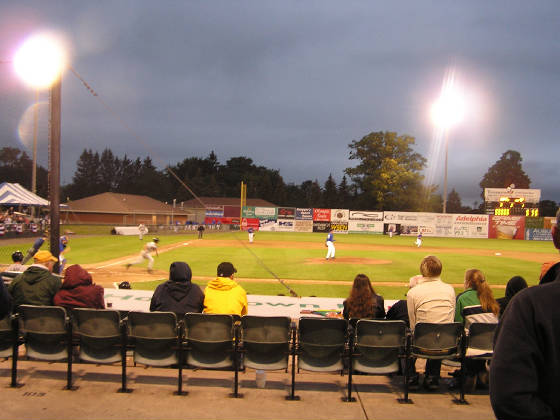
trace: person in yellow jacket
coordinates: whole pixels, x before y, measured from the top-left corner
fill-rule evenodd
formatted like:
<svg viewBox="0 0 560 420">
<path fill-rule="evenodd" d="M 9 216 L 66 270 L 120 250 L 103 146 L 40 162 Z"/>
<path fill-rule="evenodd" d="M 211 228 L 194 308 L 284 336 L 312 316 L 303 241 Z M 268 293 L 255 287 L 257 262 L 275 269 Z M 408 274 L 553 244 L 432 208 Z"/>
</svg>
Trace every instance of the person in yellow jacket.
<svg viewBox="0 0 560 420">
<path fill-rule="evenodd" d="M 204 313 L 223 314 L 236 314 L 242 316 L 247 314 L 248 310 L 248 304 L 245 290 L 233 280 L 234 275 L 237 271 L 231 262 L 221 262 L 217 268 L 217 278 L 209 282 L 205 290 L 204 307 Z"/>
</svg>

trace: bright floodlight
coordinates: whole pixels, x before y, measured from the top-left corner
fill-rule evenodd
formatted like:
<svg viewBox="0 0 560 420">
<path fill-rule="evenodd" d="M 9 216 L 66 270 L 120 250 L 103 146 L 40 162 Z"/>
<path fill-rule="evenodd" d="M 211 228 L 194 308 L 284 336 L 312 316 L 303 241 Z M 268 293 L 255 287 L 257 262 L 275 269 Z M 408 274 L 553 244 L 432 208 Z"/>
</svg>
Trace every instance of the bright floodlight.
<svg viewBox="0 0 560 420">
<path fill-rule="evenodd" d="M 441 94 L 437 101 L 432 105 L 431 112 L 431 116 L 434 123 L 439 127 L 446 129 L 458 123 L 463 119 L 465 110 L 464 98 L 463 97 L 454 84 L 454 78 L 453 75 L 447 77 L 444 83 Z"/>
<path fill-rule="evenodd" d="M 60 76 L 66 60 L 64 49 L 61 44 L 54 36 L 48 35 L 38 35 L 28 38 L 14 56 L 14 66 L 17 74 L 23 79 L 25 83 L 35 88 L 47 88 Z"/>
</svg>

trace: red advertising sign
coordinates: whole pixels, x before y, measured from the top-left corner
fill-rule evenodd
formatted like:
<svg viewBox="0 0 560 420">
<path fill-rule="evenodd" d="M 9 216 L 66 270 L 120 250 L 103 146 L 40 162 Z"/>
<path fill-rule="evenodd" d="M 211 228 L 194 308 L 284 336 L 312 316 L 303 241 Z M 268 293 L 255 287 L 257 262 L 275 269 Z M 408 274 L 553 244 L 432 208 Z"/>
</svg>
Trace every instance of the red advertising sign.
<svg viewBox="0 0 560 420">
<path fill-rule="evenodd" d="M 313 211 L 313 221 L 321 221 L 330 222 L 331 218 L 331 209 L 324 209 L 314 208 Z"/>
<path fill-rule="evenodd" d="M 491 215 L 489 225 L 488 237 L 496 239 L 524 239 L 525 223 L 525 216 L 497 216 Z"/>
<path fill-rule="evenodd" d="M 259 219 L 255 218 L 243 218 L 242 221 L 242 230 L 246 230 L 251 227 L 255 230 L 259 230 L 258 229 L 260 225 Z"/>
</svg>

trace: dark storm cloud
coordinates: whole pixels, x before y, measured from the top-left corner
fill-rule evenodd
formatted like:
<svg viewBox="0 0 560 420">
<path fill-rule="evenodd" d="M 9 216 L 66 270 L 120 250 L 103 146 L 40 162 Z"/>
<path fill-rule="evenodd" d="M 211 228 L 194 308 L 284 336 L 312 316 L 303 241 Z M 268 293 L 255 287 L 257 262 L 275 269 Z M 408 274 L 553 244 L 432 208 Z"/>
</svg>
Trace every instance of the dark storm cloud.
<svg viewBox="0 0 560 420">
<path fill-rule="evenodd" d="M 7 55 L 11 45 L 33 27 L 53 26 L 67 33 L 74 46 L 72 65 L 125 122 L 146 141 L 144 146 L 93 98 L 69 72 L 63 81 L 63 179 L 69 183 L 76 159 L 85 146 L 99 151 L 108 146 L 118 155 L 126 153 L 132 157 L 150 155 L 160 167 L 192 155 L 205 156 L 214 149 L 222 162 L 241 154 L 252 158 L 255 163 L 279 170 L 287 181 L 299 182 L 317 178 L 322 184 L 330 172 L 338 179 L 352 162 L 348 160 L 348 144 L 372 131 L 389 130 L 416 137 L 416 149 L 427 157 L 433 133 L 427 110 L 438 94 L 446 67 L 454 65 L 460 78 L 477 94 L 479 115 L 454 128 L 450 135 L 450 188 L 456 188 L 467 205 L 480 198 L 479 182 L 486 171 L 508 148 L 520 151 L 534 187 L 543 189 L 543 197 L 560 201 L 555 162 L 558 129 L 560 54 L 557 33 L 560 7 L 556 1 L 527 2 L 515 1 L 488 2 L 404 1 L 380 2 L 290 1 L 217 1 L 195 2 L 102 1 L 93 3 L 43 2 L 36 0 L 0 7 L 0 16 L 18 17 L 24 24 L 3 31 L 0 52 Z M 10 77 L 1 86 L 10 90 L 0 101 L 0 133 L 3 144 L 18 144 L 14 128 L 21 112 L 33 98 Z M 434 182 L 440 183 L 442 170 L 440 165 Z"/>
</svg>

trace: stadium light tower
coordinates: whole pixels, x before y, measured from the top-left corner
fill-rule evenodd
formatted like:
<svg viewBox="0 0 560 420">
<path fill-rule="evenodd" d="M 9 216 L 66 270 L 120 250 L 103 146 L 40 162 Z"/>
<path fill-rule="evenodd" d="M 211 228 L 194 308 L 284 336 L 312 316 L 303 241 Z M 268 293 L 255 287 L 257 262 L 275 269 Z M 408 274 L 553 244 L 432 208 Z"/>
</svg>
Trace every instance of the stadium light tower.
<svg viewBox="0 0 560 420">
<path fill-rule="evenodd" d="M 62 42 L 52 35 L 44 34 L 38 34 L 27 39 L 16 53 L 13 60 L 15 71 L 28 86 L 37 89 L 50 89 L 49 153 L 49 161 L 48 176 L 49 192 L 48 197 L 50 204 L 50 251 L 55 257 L 59 257 L 60 215 L 60 145 L 61 123 L 61 77 L 66 64 L 66 54 Z"/>
<path fill-rule="evenodd" d="M 455 85 L 455 75 L 454 71 L 450 71 L 446 74 L 440 96 L 432 106 L 431 111 L 432 120 L 436 127 L 442 131 L 445 141 L 444 183 L 443 198 L 443 213 L 447 213 L 447 186 L 448 164 L 448 146 L 449 132 L 452 127 L 461 122 L 464 116 L 465 109 L 463 97 Z"/>
</svg>

